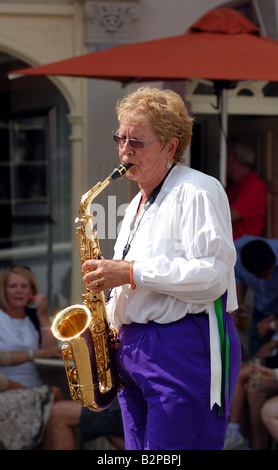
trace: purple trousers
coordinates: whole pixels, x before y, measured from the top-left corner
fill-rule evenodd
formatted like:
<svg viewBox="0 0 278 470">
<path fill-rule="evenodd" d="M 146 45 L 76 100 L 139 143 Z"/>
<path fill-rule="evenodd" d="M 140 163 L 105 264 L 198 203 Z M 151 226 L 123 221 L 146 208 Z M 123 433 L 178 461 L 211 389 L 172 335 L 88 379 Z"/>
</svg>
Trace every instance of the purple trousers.
<svg viewBox="0 0 278 470">
<path fill-rule="evenodd" d="M 223 448 L 228 417 L 218 415 L 218 405 L 210 409 L 210 350 L 208 314 L 203 313 L 187 315 L 179 321 L 164 325 L 153 322 L 146 324 L 123 325 L 120 332 L 121 345 L 117 353 L 117 365 L 119 374 L 125 379 L 126 385 L 118 396 L 122 412 L 126 446 L 126 450 L 219 450 Z M 227 313 L 227 322 L 230 344 L 229 395 L 230 402 L 236 384 L 241 362 L 241 347 L 232 317 Z"/>
</svg>

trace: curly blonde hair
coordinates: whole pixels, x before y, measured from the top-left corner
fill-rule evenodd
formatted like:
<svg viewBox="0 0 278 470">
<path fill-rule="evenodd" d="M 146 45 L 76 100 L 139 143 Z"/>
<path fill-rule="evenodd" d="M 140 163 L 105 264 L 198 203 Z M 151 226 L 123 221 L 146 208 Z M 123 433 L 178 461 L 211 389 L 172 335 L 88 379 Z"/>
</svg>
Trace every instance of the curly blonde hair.
<svg viewBox="0 0 278 470">
<path fill-rule="evenodd" d="M 175 162 L 180 162 L 184 161 L 183 155 L 191 140 L 194 119 L 190 117 L 182 99 L 178 94 L 171 90 L 163 90 L 146 86 L 140 88 L 136 91 L 128 95 L 118 102 L 116 108 L 119 123 L 131 123 L 145 121 L 150 127 L 152 131 L 158 138 L 161 143 L 162 150 L 173 137 L 178 137 L 179 143 L 174 158 Z"/>
<path fill-rule="evenodd" d="M 6 298 L 6 287 L 9 277 L 12 273 L 21 275 L 29 282 L 34 296 L 39 292 L 38 284 L 35 276 L 31 270 L 27 267 L 14 265 L 5 269 L 1 276 L 0 281 L 0 307 L 5 309 L 9 308 Z"/>
</svg>

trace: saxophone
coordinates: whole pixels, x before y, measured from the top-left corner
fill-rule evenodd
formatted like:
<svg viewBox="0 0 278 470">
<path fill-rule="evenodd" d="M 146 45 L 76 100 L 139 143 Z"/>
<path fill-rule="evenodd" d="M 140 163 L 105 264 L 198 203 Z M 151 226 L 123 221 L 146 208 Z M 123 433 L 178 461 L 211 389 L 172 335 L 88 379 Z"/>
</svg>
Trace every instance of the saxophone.
<svg viewBox="0 0 278 470">
<path fill-rule="evenodd" d="M 106 309 L 106 301 L 103 292 L 92 294 L 84 283 L 83 305 L 72 305 L 59 312 L 54 319 L 52 326 L 52 333 L 59 341 L 66 342 L 62 347 L 62 354 L 71 396 L 74 401 L 96 412 L 102 411 L 112 403 L 118 392 L 124 385 L 123 380 L 117 374 L 115 363 L 115 354 L 110 345 L 111 340 L 116 339 L 116 332 L 108 325 Z M 104 181 L 97 184 L 82 196 L 79 209 L 80 218 L 76 218 L 75 222 L 83 222 L 76 230 L 78 239 L 81 264 L 90 259 L 99 259 L 101 254 L 99 243 L 92 221 L 93 217 L 90 213 L 90 206 L 93 200 L 97 196 L 112 182 L 125 174 L 132 164 L 118 166 Z"/>
</svg>

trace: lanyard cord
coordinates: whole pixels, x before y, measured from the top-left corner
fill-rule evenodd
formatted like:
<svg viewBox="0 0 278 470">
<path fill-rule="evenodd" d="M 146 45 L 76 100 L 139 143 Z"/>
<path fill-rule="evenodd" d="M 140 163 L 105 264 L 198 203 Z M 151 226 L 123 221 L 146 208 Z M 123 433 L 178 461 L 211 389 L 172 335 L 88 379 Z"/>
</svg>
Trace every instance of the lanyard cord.
<svg viewBox="0 0 278 470">
<path fill-rule="evenodd" d="M 137 224 L 135 227 L 136 218 L 136 214 L 133 218 L 130 225 L 130 234 L 129 232 L 128 240 L 123 250 L 122 259 L 125 259 L 126 256 L 129 251 L 131 244 L 132 241 L 139 227 L 144 215 L 149 208 L 154 202 L 161 189 L 164 182 L 174 165 L 172 165 L 172 166 L 167 173 L 163 179 L 155 189 L 154 187 L 154 189 L 144 205 L 144 208 L 142 214 L 139 219 Z M 142 197 L 141 198 L 138 206 L 137 213 L 141 203 Z"/>
<path fill-rule="evenodd" d="M 136 218 L 136 214 L 133 218 L 130 225 L 130 232 L 128 238 L 128 240 L 123 250 L 122 259 L 123 260 L 124 260 L 130 249 L 132 241 L 139 227 L 144 215 L 149 208 L 154 202 L 161 189 L 164 182 L 171 170 L 175 165 L 174 163 L 163 179 L 155 189 L 154 187 L 154 189 L 149 197 L 146 202 L 145 202 L 143 211 L 138 221 L 136 226 L 135 227 Z M 111 296 L 112 289 L 111 288 L 106 299 L 107 303 L 110 300 Z M 139 207 L 141 203 L 142 197 L 141 197 L 136 213 L 137 214 Z"/>
</svg>

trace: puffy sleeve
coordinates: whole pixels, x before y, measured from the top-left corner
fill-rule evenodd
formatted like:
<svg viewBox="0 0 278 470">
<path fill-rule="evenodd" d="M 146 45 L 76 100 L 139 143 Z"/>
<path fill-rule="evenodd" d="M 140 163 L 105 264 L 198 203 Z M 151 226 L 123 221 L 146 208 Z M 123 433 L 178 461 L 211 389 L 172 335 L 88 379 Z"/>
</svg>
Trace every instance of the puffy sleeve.
<svg viewBox="0 0 278 470">
<path fill-rule="evenodd" d="M 156 223 L 153 224 L 151 236 L 153 249 L 151 257 L 134 263 L 134 280 L 136 284 L 142 284 L 158 292 L 174 296 L 186 302 L 199 304 L 212 302 L 226 291 L 233 277 L 233 270 L 236 260 L 236 252 L 233 244 L 230 211 L 226 194 L 220 185 L 216 185 L 212 192 L 205 190 L 185 191 L 182 186 L 177 194 L 171 194 L 166 204 L 162 205 L 163 210 L 158 211 Z"/>
</svg>

